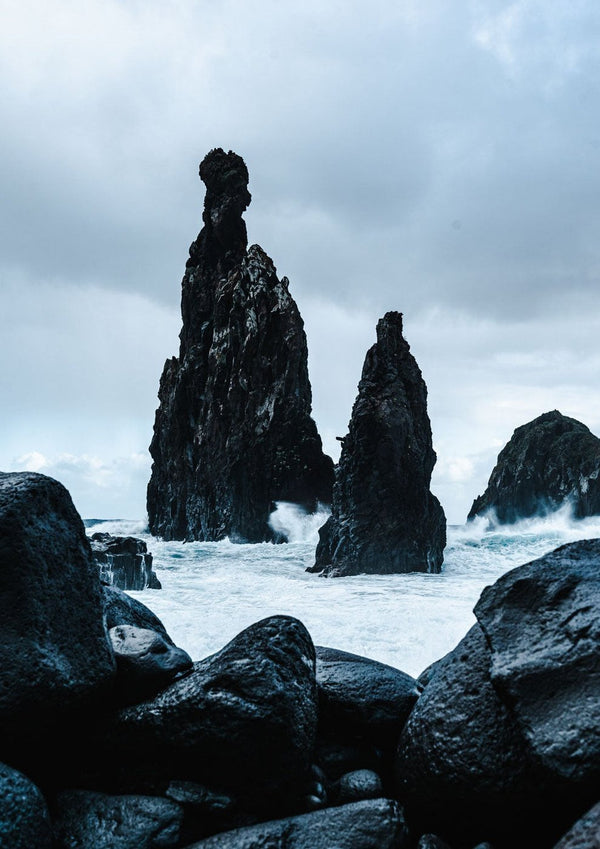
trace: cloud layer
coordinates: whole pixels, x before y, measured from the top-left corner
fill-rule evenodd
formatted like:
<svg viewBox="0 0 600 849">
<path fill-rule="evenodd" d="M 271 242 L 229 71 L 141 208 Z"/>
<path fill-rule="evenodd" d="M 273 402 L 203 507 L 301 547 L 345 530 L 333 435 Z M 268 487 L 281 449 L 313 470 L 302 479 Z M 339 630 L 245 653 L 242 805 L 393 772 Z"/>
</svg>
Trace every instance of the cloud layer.
<svg viewBox="0 0 600 849">
<path fill-rule="evenodd" d="M 499 447 L 519 424 L 555 406 L 600 432 L 598 322 L 600 294 L 600 119 L 598 112 L 600 9 L 589 0 L 446 3 L 439 2 L 277 3 L 273 0 L 147 1 L 4 0 L 0 42 L 0 183 L 3 199 L 0 227 L 0 293 L 5 328 L 1 337 L 3 418 L 0 427 L 0 468 L 17 468 L 19 459 L 37 452 L 64 475 L 64 456 L 74 457 L 69 479 L 80 511 L 115 514 L 97 477 L 75 472 L 93 458 L 104 468 L 119 468 L 122 492 L 114 503 L 130 516 L 144 510 L 143 473 L 136 459 L 148 446 L 162 361 L 177 350 L 179 287 L 188 246 L 200 228 L 203 192 L 196 170 L 203 155 L 217 144 L 243 154 L 250 171 L 253 201 L 247 215 L 250 240 L 260 242 L 290 281 L 306 322 L 317 422 L 331 451 L 346 427 L 363 359 L 378 319 L 388 308 L 404 311 L 406 332 L 427 381 L 438 461 L 435 484 L 452 521 L 462 521 L 473 497 L 483 488 Z"/>
</svg>

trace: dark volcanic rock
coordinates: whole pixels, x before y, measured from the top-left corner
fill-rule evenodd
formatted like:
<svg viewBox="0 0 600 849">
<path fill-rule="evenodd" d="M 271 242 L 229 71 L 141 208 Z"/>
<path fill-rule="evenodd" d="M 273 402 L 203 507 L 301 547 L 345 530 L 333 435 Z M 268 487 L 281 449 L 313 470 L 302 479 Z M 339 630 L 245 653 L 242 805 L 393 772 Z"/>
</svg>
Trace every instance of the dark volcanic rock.
<svg viewBox="0 0 600 849">
<path fill-rule="evenodd" d="M 39 789 L 25 776 L 4 764 L 0 764 L 0 848 L 5 849 L 49 849 L 52 844 L 50 821 L 45 801 Z"/>
<path fill-rule="evenodd" d="M 395 746 L 398 737 L 418 697 L 417 682 L 408 675 L 391 667 L 373 660 L 335 649 L 318 646 L 316 650 L 317 657 L 316 672 L 319 695 L 319 725 L 323 731 L 337 730 L 340 738 L 365 740 L 380 746 Z"/>
<path fill-rule="evenodd" d="M 381 798 L 384 794 L 381 779 L 376 772 L 366 769 L 360 769 L 342 775 L 332 787 L 330 793 L 330 798 L 333 803 L 338 804 L 355 802 L 360 800 Z"/>
<path fill-rule="evenodd" d="M 479 625 L 475 625 L 458 646 L 439 663 L 436 672 L 420 697 L 400 738 L 397 762 L 398 797 L 406 806 L 409 823 L 417 832 L 433 832 L 449 842 L 469 845 L 485 839 L 497 831 L 501 837 L 514 839 L 515 824 L 533 812 L 528 809 L 535 800 L 541 816 L 543 798 L 530 799 L 536 787 L 536 774 L 532 775 L 526 748 L 515 721 L 497 695 L 489 678 L 490 659 L 485 638 Z"/>
<path fill-rule="evenodd" d="M 492 510 L 499 523 L 511 523 L 523 518 L 545 515 L 557 509 L 567 502 L 571 503 L 576 518 L 600 514 L 600 440 L 581 422 L 564 416 L 556 410 L 544 414 L 515 430 L 511 439 L 500 453 L 484 494 L 476 498 L 468 515 L 468 520 Z"/>
<path fill-rule="evenodd" d="M 219 834 L 194 844 L 187 849 L 333 849 L 408 849 L 407 833 L 401 809 L 394 802 L 383 799 L 360 802 L 261 824 Z"/>
<path fill-rule="evenodd" d="M 429 490 L 431 475 L 436 460 L 427 410 L 427 390 L 419 368 L 402 333 L 402 314 L 390 311 L 377 324 L 377 342 L 367 353 L 347 435 L 344 439 L 334 490 L 332 515 L 321 531 L 315 565 L 311 570 L 334 576 L 367 573 L 440 572 L 446 538 L 446 521 L 442 507 Z"/>
<path fill-rule="evenodd" d="M 491 653 L 490 679 L 503 700 L 510 706 L 535 757 L 553 774 L 583 786 L 590 792 L 600 787 L 600 540 L 588 540 L 565 545 L 537 560 L 511 571 L 484 590 L 474 612 L 486 636 Z"/>
<path fill-rule="evenodd" d="M 562 838 L 556 845 L 554 849 L 599 849 L 600 845 L 600 802 L 595 805 L 579 820 L 575 824 Z"/>
<path fill-rule="evenodd" d="M 398 791 L 410 817 L 421 831 L 432 831 L 457 844 L 489 839 L 496 848 L 551 846 L 565 829 L 597 799 L 600 775 L 600 539 L 566 545 L 544 557 L 509 572 L 484 592 L 475 609 L 478 622 L 456 649 L 438 663 L 401 736 L 397 764 Z"/>
<path fill-rule="evenodd" d="M 174 802 L 164 798 L 147 796 L 112 796 L 88 791 L 74 790 L 61 792 L 57 799 L 55 819 L 55 849 L 118 849 L 171 849 L 179 844 L 179 837 L 183 813 L 181 807 Z"/>
<path fill-rule="evenodd" d="M 91 546 L 94 558 L 100 567 L 100 576 L 103 581 L 124 590 L 160 589 L 161 585 L 152 567 L 152 554 L 147 552 L 147 546 L 144 541 L 133 537 L 115 537 L 108 533 L 96 533 L 91 536 Z"/>
<path fill-rule="evenodd" d="M 86 754 L 87 784 L 111 783 L 128 792 L 163 792 L 171 782 L 180 780 L 198 782 L 224 795 L 240 797 L 249 810 L 274 813 L 290 805 L 305 784 L 313 752 L 317 720 L 317 701 L 314 647 L 305 627 L 294 618 L 278 616 L 261 621 L 242 632 L 218 653 L 194 665 L 193 670 L 151 700 L 119 711 L 97 735 L 94 754 Z"/>
<path fill-rule="evenodd" d="M 168 685 L 176 676 L 192 667 L 192 660 L 185 651 L 169 643 L 154 630 L 140 628 L 132 625 L 120 625 L 110 629 L 109 633 L 117 665 L 117 674 L 116 685 L 121 699 L 125 702 L 135 703 L 154 695 Z"/>
<path fill-rule="evenodd" d="M 174 644 L 161 621 L 151 610 L 139 601 L 116 587 L 103 585 L 102 589 L 103 593 L 104 613 L 107 629 L 122 625 L 130 625 L 146 629 L 150 629 L 161 635 L 170 646 Z"/>
<path fill-rule="evenodd" d="M 51 725 L 71 712 L 95 701 L 106 691 L 114 676 L 115 664 L 104 624 L 100 581 L 83 525 L 66 489 L 53 479 L 34 473 L 0 474 L 0 620 L 2 624 L 2 639 L 0 643 L 0 751 L 19 755 L 39 737 L 43 739 Z"/>
<path fill-rule="evenodd" d="M 311 412 L 311 392 L 307 367 L 307 346 L 302 320 L 284 277 L 279 281 L 271 259 L 256 244 L 247 251 L 246 226 L 241 216 L 250 201 L 247 169 L 240 156 L 217 149 L 210 152 L 200 166 L 200 175 L 207 187 L 202 231 L 192 246 L 182 286 L 182 331 L 179 357 L 167 360 L 160 383 L 159 400 L 150 452 L 154 460 L 147 501 L 151 533 L 170 539 L 218 540 L 227 537 L 255 542 L 274 538 L 267 519 L 276 501 L 296 502 L 313 511 L 319 501 L 330 503 L 334 476 L 332 459 L 325 457 Z"/>
</svg>

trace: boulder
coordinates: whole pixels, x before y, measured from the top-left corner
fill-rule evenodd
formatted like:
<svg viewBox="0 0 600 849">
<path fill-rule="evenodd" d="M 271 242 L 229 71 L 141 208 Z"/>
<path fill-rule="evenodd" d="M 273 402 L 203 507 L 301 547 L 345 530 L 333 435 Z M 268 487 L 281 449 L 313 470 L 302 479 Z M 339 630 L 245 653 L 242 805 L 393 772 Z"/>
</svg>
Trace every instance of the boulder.
<svg viewBox="0 0 600 849">
<path fill-rule="evenodd" d="M 364 801 L 278 820 L 218 834 L 194 844 L 186 849 L 333 849 L 408 849 L 409 844 L 402 811 L 394 801 L 380 799 Z"/>
<path fill-rule="evenodd" d="M 4 764 L 0 764 L 0 848 L 5 849 L 50 849 L 52 842 L 50 821 L 45 800 L 41 792 L 26 776 Z"/>
<path fill-rule="evenodd" d="M 421 836 L 417 845 L 417 849 L 450 849 L 447 843 L 442 840 L 437 836 L 433 834 L 425 834 Z"/>
<path fill-rule="evenodd" d="M 147 498 L 150 531 L 167 539 L 258 541 L 275 539 L 268 522 L 275 501 L 297 502 L 312 513 L 320 502 L 330 503 L 334 476 L 332 460 L 322 453 L 322 445 L 311 413 L 311 392 L 307 364 L 307 345 L 301 317 L 290 292 L 287 278 L 279 279 L 272 261 L 257 244 L 247 249 L 246 227 L 241 215 L 250 203 L 247 165 L 234 153 L 215 148 L 202 161 L 199 173 L 207 188 L 203 217 L 204 227 L 192 245 L 182 285 L 182 326 L 179 356 L 166 361 L 159 388 L 159 402 L 150 449 L 153 463 Z"/>
<path fill-rule="evenodd" d="M 598 849 L 600 846 L 600 802 L 592 807 L 585 815 L 578 820 L 568 832 L 560 840 L 556 845 L 554 849 Z"/>
<path fill-rule="evenodd" d="M 400 737 L 396 764 L 397 796 L 406 807 L 409 824 L 418 833 L 434 833 L 450 843 L 471 845 L 497 834 L 500 846 L 517 846 L 513 842 L 516 823 L 536 815 L 531 809 L 536 803 L 539 816 L 543 808 L 542 791 L 538 792 L 539 775 L 532 767 L 526 748 L 515 721 L 496 693 L 489 678 L 490 655 L 480 625 L 475 625 L 457 647 L 442 660 L 418 701 Z"/>
<path fill-rule="evenodd" d="M 331 787 L 329 797 L 333 804 L 344 804 L 367 799 L 375 799 L 383 797 L 383 787 L 379 775 L 374 771 L 366 769 L 360 769 L 342 775 Z"/>
<path fill-rule="evenodd" d="M 149 792 L 162 794 L 173 781 L 192 781 L 203 785 L 217 794 L 241 800 L 240 805 L 255 813 L 276 812 L 294 806 L 303 791 L 313 753 L 317 720 L 317 701 L 314 648 L 308 632 L 297 619 L 277 615 L 264 620 L 243 631 L 218 653 L 193 665 L 190 673 L 174 682 L 154 698 L 116 712 L 99 728 L 81 765 L 80 778 L 89 786 L 108 785 L 127 792 Z"/>
<path fill-rule="evenodd" d="M 94 558 L 99 566 L 101 580 L 109 585 L 113 585 L 124 590 L 160 589 L 161 585 L 152 567 L 153 559 L 152 554 L 148 553 L 146 543 L 142 540 L 132 537 L 115 537 L 108 533 L 98 533 L 91 535 L 91 546 Z"/>
<path fill-rule="evenodd" d="M 150 629 L 161 635 L 168 644 L 174 645 L 164 626 L 160 620 L 151 610 L 138 600 L 133 598 L 116 587 L 103 585 L 102 590 L 105 621 L 108 629 L 122 625 L 130 625 L 145 629 Z"/>
<path fill-rule="evenodd" d="M 167 686 L 176 676 L 192 667 L 192 660 L 184 650 L 170 644 L 154 630 L 140 628 L 130 625 L 120 625 L 110 629 L 109 633 L 117 665 L 117 677 L 116 684 L 121 700 L 127 703 L 135 703 L 154 695 Z"/>
<path fill-rule="evenodd" d="M 468 516 L 469 520 L 491 512 L 495 521 L 502 524 L 511 523 L 524 518 L 547 515 L 569 502 L 576 519 L 600 514 L 600 439 L 593 435 L 585 425 L 554 410 L 544 414 L 515 430 L 509 442 L 500 453 L 484 493 L 475 499 Z"/>
<path fill-rule="evenodd" d="M 100 581 L 83 524 L 66 489 L 56 480 L 34 473 L 0 473 L 0 620 L 2 624 L 2 640 L 0 644 L 0 751 L 7 760 L 21 765 L 27 749 L 35 752 L 36 744 L 51 736 L 48 731 L 60 720 L 66 727 L 74 713 L 99 705 L 109 689 L 115 675 L 115 663 L 104 623 Z"/>
<path fill-rule="evenodd" d="M 340 740 L 363 740 L 382 747 L 395 747 L 399 735 L 418 697 L 417 683 L 411 676 L 385 664 L 340 650 L 316 646 L 316 674 L 319 693 L 319 727 L 322 732 L 337 731 Z"/>
<path fill-rule="evenodd" d="M 432 446 L 431 426 L 427 413 L 427 389 L 419 368 L 402 333 L 402 314 L 389 311 L 377 324 L 377 342 L 367 353 L 347 436 L 343 439 L 333 496 L 332 514 L 320 532 L 315 565 L 308 570 L 328 576 L 340 576 L 364 573 L 401 573 L 419 571 L 438 573 L 441 569 L 446 538 L 446 521 L 442 507 L 429 488 L 436 456 Z"/>
<path fill-rule="evenodd" d="M 438 663 L 401 736 L 396 764 L 398 797 L 406 803 L 409 819 L 420 832 L 434 832 L 451 843 L 466 844 L 489 839 L 496 849 L 552 845 L 568 826 L 595 801 L 600 783 L 600 712 L 600 540 L 591 540 L 564 546 L 544 557 L 509 572 L 484 592 L 475 609 L 478 622 L 455 650 Z"/>
<path fill-rule="evenodd" d="M 171 800 L 149 796 L 112 796 L 90 791 L 73 790 L 60 792 L 57 796 L 54 829 L 55 840 L 54 849 L 126 849 L 173 849 L 178 846 L 183 814 L 181 807 Z"/>
<path fill-rule="evenodd" d="M 582 795 L 593 794 L 594 788 L 600 788 L 600 540 L 588 540 L 565 545 L 537 560 L 509 572 L 483 591 L 474 611 L 485 635 L 491 656 L 490 677 L 497 692 L 511 710 L 533 755 L 557 780 L 564 779 L 579 786 Z"/>
</svg>

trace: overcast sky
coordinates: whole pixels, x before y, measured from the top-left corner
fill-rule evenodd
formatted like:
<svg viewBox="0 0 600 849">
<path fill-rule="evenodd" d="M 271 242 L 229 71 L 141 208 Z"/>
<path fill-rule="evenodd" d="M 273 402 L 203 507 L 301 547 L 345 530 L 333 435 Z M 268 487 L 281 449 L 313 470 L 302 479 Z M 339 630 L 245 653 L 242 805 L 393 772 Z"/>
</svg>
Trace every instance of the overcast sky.
<svg viewBox="0 0 600 849">
<path fill-rule="evenodd" d="M 595 0 L 541 0 L 448 2 L 269 0 L 0 0 L 0 302 L 2 321 L 0 340 L 0 469 L 36 469 L 64 481 L 83 517 L 143 517 L 157 385 L 164 360 L 178 351 L 180 285 L 189 246 L 200 228 L 204 189 L 197 175 L 199 161 L 215 145 L 237 151 L 248 164 L 253 201 L 246 215 L 250 242 L 259 242 L 287 277 L 306 323 L 315 417 L 328 451 L 337 452 L 335 436 L 345 434 L 366 349 L 374 342 L 376 321 L 390 308 L 404 312 L 405 334 L 426 378 L 437 461 L 433 484 L 451 522 L 463 522 L 473 498 L 483 490 L 497 454 L 517 426 L 552 408 L 578 418 L 600 435 L 600 7 Z"/>
</svg>

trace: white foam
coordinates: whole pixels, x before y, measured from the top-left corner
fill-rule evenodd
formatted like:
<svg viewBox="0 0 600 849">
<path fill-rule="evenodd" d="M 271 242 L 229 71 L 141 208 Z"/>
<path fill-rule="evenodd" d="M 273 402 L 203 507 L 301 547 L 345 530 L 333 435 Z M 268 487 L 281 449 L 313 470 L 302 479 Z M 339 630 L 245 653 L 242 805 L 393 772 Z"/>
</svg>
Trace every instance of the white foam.
<svg viewBox="0 0 600 849">
<path fill-rule="evenodd" d="M 280 501 L 276 503 L 276 508 L 269 517 L 269 525 L 275 533 L 279 534 L 286 538 L 289 543 L 310 543 L 316 545 L 318 541 L 318 530 L 328 519 L 330 512 L 324 505 L 319 504 L 317 510 L 313 513 L 309 513 L 300 505 L 293 503 Z"/>
</svg>

